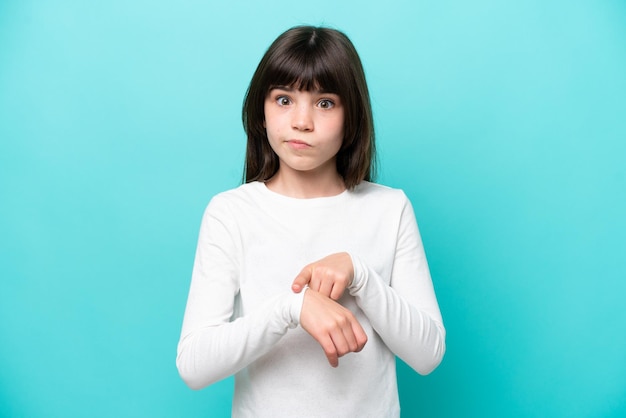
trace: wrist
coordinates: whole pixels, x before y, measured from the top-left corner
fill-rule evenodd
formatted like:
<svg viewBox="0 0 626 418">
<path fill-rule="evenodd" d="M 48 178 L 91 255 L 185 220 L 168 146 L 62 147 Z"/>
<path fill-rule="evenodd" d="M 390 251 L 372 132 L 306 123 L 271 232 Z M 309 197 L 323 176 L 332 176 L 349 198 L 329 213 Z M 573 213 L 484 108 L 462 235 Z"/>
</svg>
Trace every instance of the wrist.
<svg viewBox="0 0 626 418">
<path fill-rule="evenodd" d="M 291 293 L 290 314 L 290 329 L 300 325 L 300 321 L 305 294 L 306 294 L 309 288 L 305 286 L 300 293 Z"/>
<path fill-rule="evenodd" d="M 350 294 L 352 294 L 362 287 L 364 281 L 363 268 L 361 260 L 355 255 L 351 253 L 348 253 L 351 259 L 353 270 L 352 280 L 347 288 Z"/>
</svg>

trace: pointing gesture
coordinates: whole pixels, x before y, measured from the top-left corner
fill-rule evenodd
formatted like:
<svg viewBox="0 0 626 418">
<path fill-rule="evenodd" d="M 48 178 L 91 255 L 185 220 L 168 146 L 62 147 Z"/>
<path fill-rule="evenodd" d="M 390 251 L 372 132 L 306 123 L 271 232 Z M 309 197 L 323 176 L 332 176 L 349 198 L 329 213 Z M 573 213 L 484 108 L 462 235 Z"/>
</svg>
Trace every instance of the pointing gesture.
<svg viewBox="0 0 626 418">
<path fill-rule="evenodd" d="M 347 252 L 338 253 L 332 254 L 322 259 L 307 265 L 302 270 L 296 277 L 292 284 L 292 289 L 295 293 L 299 293 L 307 284 L 311 289 L 334 300 L 338 300 L 342 296 L 345 289 L 352 283 L 354 272 L 352 261 L 350 256 Z"/>
</svg>

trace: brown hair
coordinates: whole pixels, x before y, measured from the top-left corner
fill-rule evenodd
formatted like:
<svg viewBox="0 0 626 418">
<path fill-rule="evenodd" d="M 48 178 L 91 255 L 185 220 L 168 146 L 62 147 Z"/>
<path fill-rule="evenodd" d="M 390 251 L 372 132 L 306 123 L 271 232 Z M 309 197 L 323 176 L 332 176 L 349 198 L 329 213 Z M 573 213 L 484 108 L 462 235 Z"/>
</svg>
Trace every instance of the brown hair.
<svg viewBox="0 0 626 418">
<path fill-rule="evenodd" d="M 361 61 L 352 43 L 346 35 L 337 30 L 321 27 L 299 26 L 287 30 L 273 42 L 262 58 L 253 76 L 245 96 L 242 113 L 243 124 L 247 137 L 247 144 L 244 174 L 245 182 L 269 180 L 279 169 L 279 160 L 269 144 L 264 126 L 264 102 L 269 91 L 276 86 L 288 86 L 303 90 L 321 89 L 339 95 L 345 110 L 343 144 L 336 157 L 337 170 L 348 189 L 352 189 L 363 180 L 372 181 L 375 175 L 375 139 L 370 98 Z"/>
</svg>

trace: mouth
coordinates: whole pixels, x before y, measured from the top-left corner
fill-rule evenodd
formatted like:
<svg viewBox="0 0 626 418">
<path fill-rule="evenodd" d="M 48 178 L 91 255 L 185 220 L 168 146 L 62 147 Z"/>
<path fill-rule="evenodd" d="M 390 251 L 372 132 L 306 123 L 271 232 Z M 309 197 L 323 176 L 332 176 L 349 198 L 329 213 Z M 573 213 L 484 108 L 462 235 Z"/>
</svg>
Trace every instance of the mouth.
<svg viewBox="0 0 626 418">
<path fill-rule="evenodd" d="M 312 146 L 311 145 L 304 141 L 299 140 L 295 139 L 291 139 L 293 140 L 289 140 L 285 141 L 289 146 L 295 149 L 301 150 L 302 149 L 310 148 Z"/>
</svg>

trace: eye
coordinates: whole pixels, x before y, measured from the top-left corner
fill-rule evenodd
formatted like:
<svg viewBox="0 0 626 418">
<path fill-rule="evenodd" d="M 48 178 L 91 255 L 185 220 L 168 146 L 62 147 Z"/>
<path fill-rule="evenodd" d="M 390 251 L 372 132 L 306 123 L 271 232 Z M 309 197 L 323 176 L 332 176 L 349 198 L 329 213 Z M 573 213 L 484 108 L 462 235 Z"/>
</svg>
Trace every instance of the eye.
<svg viewBox="0 0 626 418">
<path fill-rule="evenodd" d="M 318 102 L 318 106 L 321 108 L 325 109 L 329 109 L 335 106 L 335 103 L 332 101 L 328 99 L 323 99 Z"/>
<path fill-rule="evenodd" d="M 278 96 L 276 99 L 276 103 L 280 106 L 285 106 L 291 104 L 291 101 L 289 97 L 285 96 Z"/>
</svg>

